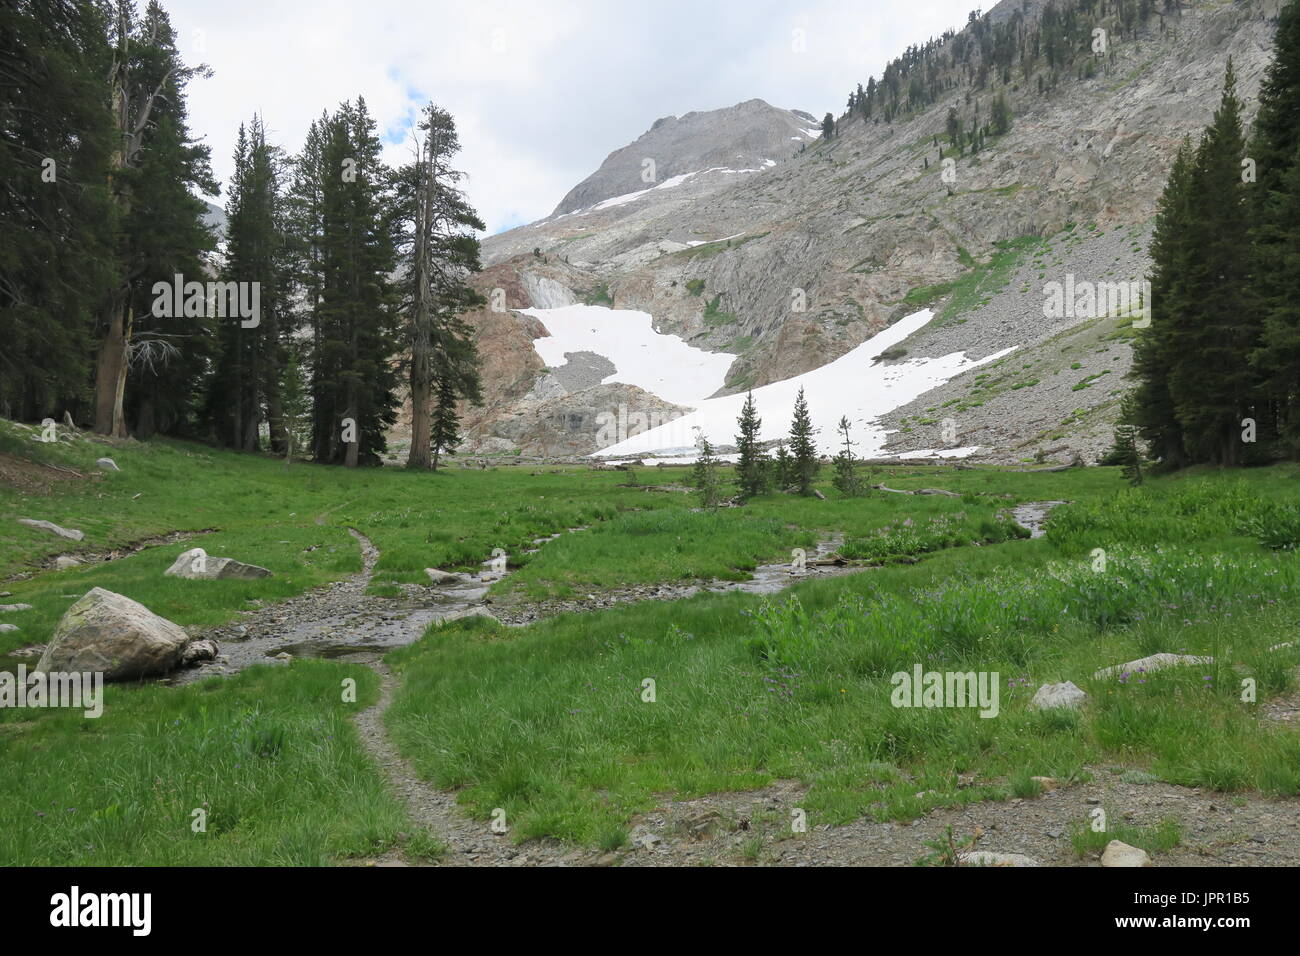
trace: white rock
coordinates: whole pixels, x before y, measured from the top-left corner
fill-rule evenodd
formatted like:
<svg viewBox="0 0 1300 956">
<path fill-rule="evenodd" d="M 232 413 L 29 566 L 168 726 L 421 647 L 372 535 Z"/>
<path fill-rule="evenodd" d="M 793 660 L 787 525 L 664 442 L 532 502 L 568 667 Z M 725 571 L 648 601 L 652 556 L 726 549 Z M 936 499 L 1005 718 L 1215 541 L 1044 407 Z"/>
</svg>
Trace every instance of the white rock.
<svg viewBox="0 0 1300 956">
<path fill-rule="evenodd" d="M 16 625 L 5 623 L 0 623 L 0 634 L 18 631 L 19 629 Z"/>
<path fill-rule="evenodd" d="M 84 533 L 79 530 L 63 528 L 49 521 L 23 518 L 19 518 L 19 523 L 36 529 L 48 531 L 66 539 L 79 541 L 84 538 Z"/>
<path fill-rule="evenodd" d="M 76 558 L 68 555 L 60 555 L 55 558 L 55 570 L 66 570 L 71 568 L 80 566 L 82 562 Z"/>
<path fill-rule="evenodd" d="M 1012 867 L 1039 867 L 1039 863 L 1031 858 L 1020 854 L 983 851 L 966 851 L 957 855 L 961 866 Z"/>
<path fill-rule="evenodd" d="M 103 470 L 108 471 L 122 471 L 112 458 L 106 457 L 97 459 L 96 465 Z"/>
<path fill-rule="evenodd" d="M 1208 665 L 1214 662 L 1212 657 L 1163 653 L 1159 653 L 1137 660 L 1099 670 L 1094 674 L 1094 678 L 1100 679 L 1119 675 L 1124 673 L 1135 674 L 1142 672 L 1147 673 L 1178 666 Z"/>
<path fill-rule="evenodd" d="M 16 604 L 0 604 L 0 613 L 30 610 L 32 606 L 29 604 L 20 603 Z"/>
<path fill-rule="evenodd" d="M 426 568 L 425 570 L 430 579 L 433 584 L 448 584 L 462 581 L 462 576 L 456 573 L 448 572 L 433 568 Z"/>
<path fill-rule="evenodd" d="M 242 563 L 230 558 L 210 556 L 201 548 L 194 548 L 182 553 L 163 574 L 193 580 L 244 579 L 264 578 L 272 576 L 272 572 L 262 567 Z"/>
<path fill-rule="evenodd" d="M 122 595 L 96 587 L 71 606 L 59 622 L 50 641 L 35 670 L 39 672 L 62 672 L 83 671 L 102 672 L 106 681 L 131 679 L 169 671 L 179 664 L 190 638 L 181 627 L 151 612 L 147 607 Z"/>
<path fill-rule="evenodd" d="M 1101 866 L 1106 867 L 1147 867 L 1154 866 L 1146 851 L 1113 839 L 1106 847 L 1101 858 Z"/>
<path fill-rule="evenodd" d="M 1061 683 L 1043 685 L 1036 692 L 1030 703 L 1030 709 L 1078 708 L 1087 697 L 1086 693 L 1072 682 L 1066 681 Z"/>
</svg>

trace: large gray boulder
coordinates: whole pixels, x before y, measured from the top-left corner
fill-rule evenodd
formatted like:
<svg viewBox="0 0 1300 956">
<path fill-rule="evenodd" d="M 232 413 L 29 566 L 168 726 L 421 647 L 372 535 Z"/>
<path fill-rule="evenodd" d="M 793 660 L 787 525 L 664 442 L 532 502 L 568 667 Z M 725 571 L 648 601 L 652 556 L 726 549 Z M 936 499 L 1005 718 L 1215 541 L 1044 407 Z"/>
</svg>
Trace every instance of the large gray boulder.
<svg viewBox="0 0 1300 956">
<path fill-rule="evenodd" d="M 60 620 L 36 668 L 36 672 L 102 672 L 106 681 L 129 680 L 170 671 L 181 663 L 189 638 L 181 627 L 155 614 L 143 605 L 122 595 L 96 587 L 72 605 Z"/>
<path fill-rule="evenodd" d="M 272 572 L 265 568 L 240 562 L 230 558 L 210 556 L 201 548 L 193 548 L 181 554 L 164 573 L 168 576 L 180 577 L 193 580 L 246 579 L 258 579 L 272 576 Z"/>
</svg>

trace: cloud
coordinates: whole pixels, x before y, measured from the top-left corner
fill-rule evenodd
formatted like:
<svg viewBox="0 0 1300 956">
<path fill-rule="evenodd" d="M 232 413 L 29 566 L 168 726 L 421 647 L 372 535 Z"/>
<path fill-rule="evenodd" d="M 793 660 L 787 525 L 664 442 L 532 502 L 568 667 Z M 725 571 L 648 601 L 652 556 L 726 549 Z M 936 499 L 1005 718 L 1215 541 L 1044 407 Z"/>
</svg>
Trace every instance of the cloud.
<svg viewBox="0 0 1300 956">
<path fill-rule="evenodd" d="M 291 152 L 299 149 L 311 120 L 345 100 L 364 96 L 385 140 L 385 158 L 396 163 L 409 158 L 409 128 L 422 104 L 430 98 L 455 116 L 463 148 L 459 165 L 469 175 L 464 187 L 492 232 L 545 217 L 568 190 L 592 172 L 609 153 L 635 139 L 659 117 L 724 107 L 755 97 L 817 115 L 844 110 L 849 90 L 913 44 L 965 23 L 969 0 L 919 0 L 904 6 L 888 1 L 811 0 L 797 9 L 784 0 L 659 0 L 653 3 L 600 0 L 504 0 L 477 2 L 378 0 L 164 0 L 187 60 L 209 62 L 216 76 L 193 83 L 190 94 L 191 128 L 211 145 L 217 178 L 227 180 L 238 123 L 261 111 L 274 140 Z"/>
</svg>

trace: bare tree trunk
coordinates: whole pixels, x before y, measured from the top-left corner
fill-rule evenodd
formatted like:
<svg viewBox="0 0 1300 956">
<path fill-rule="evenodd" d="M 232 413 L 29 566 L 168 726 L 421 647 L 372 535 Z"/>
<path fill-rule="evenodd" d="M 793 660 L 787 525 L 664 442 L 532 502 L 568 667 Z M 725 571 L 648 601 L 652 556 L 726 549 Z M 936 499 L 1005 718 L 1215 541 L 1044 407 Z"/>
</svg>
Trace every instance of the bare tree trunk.
<svg viewBox="0 0 1300 956">
<path fill-rule="evenodd" d="M 95 433 L 124 439 L 127 435 L 123 411 L 125 387 L 127 377 L 129 346 L 133 316 L 125 300 L 125 292 L 116 292 L 110 302 L 108 328 L 101 343 L 97 359 L 95 393 L 96 406 Z"/>
<path fill-rule="evenodd" d="M 357 467 L 359 463 L 360 434 L 356 434 L 352 441 L 346 443 L 345 459 L 344 463 L 346 467 L 353 468 Z M 356 420 L 357 416 L 355 398 L 350 397 L 347 416 L 354 423 L 353 427 L 359 429 L 359 424 Z"/>
</svg>

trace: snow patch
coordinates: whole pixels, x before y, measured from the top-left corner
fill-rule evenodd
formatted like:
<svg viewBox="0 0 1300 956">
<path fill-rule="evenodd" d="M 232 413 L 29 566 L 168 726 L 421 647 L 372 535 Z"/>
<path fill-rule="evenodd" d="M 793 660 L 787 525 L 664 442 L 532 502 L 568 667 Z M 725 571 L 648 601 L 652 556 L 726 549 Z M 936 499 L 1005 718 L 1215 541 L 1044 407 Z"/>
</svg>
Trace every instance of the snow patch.
<svg viewBox="0 0 1300 956">
<path fill-rule="evenodd" d="M 833 454 L 839 449 L 836 428 L 841 416 L 849 417 L 857 457 L 881 457 L 888 435 L 879 418 L 965 371 L 992 362 L 1016 350 L 1014 346 L 976 361 L 959 352 L 936 358 L 922 358 L 889 365 L 877 364 L 875 358 L 931 321 L 934 312 L 925 309 L 900 320 L 834 362 L 790 379 L 754 389 L 753 394 L 762 423 L 760 441 L 782 439 L 788 434 L 794 402 L 801 386 L 805 391 L 820 453 Z M 659 452 L 691 457 L 694 428 L 699 428 L 714 446 L 734 444 L 737 420 L 746 395 L 737 394 L 696 402 L 696 411 L 660 427 L 639 434 L 595 453 L 601 456 L 644 455 Z M 975 451 L 973 447 L 934 451 L 936 457 L 965 457 Z"/>
<path fill-rule="evenodd" d="M 564 366 L 566 353 L 585 351 L 601 355 L 614 364 L 616 371 L 602 380 L 602 384 L 619 383 L 637 386 L 673 404 L 696 406 L 723 386 L 726 373 L 735 358 L 735 354 L 707 352 L 689 345 L 680 336 L 657 333 L 649 313 L 632 310 L 615 310 L 600 306 L 572 305 L 562 308 L 517 310 L 540 320 L 551 336 L 534 340 L 533 346 L 548 367 Z"/>
</svg>

